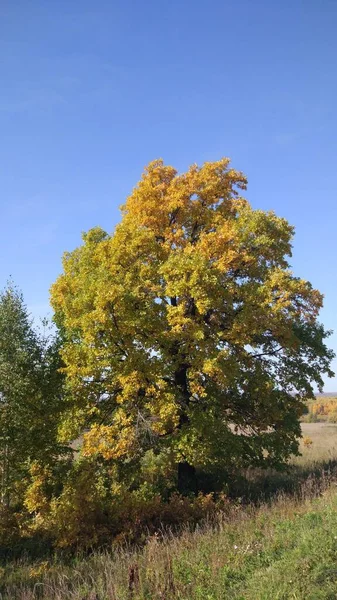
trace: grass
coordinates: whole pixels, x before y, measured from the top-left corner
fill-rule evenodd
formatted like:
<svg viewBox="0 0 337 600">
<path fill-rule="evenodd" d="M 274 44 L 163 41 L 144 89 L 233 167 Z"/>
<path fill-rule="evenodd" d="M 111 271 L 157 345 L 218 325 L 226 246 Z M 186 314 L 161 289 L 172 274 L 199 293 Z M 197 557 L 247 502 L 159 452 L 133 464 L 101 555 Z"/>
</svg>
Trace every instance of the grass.
<svg viewBox="0 0 337 600">
<path fill-rule="evenodd" d="M 122 549 L 95 553 L 88 557 L 78 557 L 67 563 L 58 558 L 32 563 L 24 560 L 3 564 L 1 571 L 0 598 L 4 600 L 160 600 L 332 600 L 337 598 L 337 470 L 335 464 L 337 456 L 337 426 L 320 423 L 303 424 L 303 433 L 312 439 L 312 446 L 303 448 L 303 457 L 294 459 L 289 472 L 278 477 L 293 481 L 293 487 L 279 492 L 272 498 L 265 493 L 265 502 L 243 505 L 234 501 L 227 513 L 219 515 L 216 521 L 205 525 L 194 531 L 185 530 L 178 536 L 159 534 L 151 537 L 143 548 L 138 550 Z M 276 474 L 267 474 L 265 479 L 272 478 Z"/>
<path fill-rule="evenodd" d="M 337 424 L 333 424 L 322 422 L 317 423 L 301 423 L 303 437 L 300 445 L 300 449 L 302 456 L 293 459 L 291 463 L 302 467 L 319 465 L 329 461 L 333 461 L 337 460 Z M 304 447 L 303 440 L 308 436 L 312 441 L 312 445 L 309 447 Z"/>
</svg>

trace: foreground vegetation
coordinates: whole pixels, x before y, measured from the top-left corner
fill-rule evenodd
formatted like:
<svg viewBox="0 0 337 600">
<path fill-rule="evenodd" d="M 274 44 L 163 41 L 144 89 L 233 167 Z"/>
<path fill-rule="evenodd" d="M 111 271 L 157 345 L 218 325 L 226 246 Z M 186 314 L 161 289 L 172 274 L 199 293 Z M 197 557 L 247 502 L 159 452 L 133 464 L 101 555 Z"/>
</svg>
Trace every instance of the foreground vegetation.
<svg viewBox="0 0 337 600">
<path fill-rule="evenodd" d="M 257 483 L 265 501 L 245 503 L 245 498 L 232 500 L 223 511 L 195 529 L 184 527 L 178 536 L 160 530 L 150 536 L 141 548 L 116 547 L 76 557 L 52 556 L 33 562 L 23 559 L 16 561 L 2 561 L 0 596 L 4 600 L 112 600 L 171 600 L 210 600 L 231 599 L 243 600 L 334 599 L 337 595 L 337 462 L 337 426 L 323 424 L 303 424 L 304 439 L 310 434 L 312 441 L 310 447 L 302 444 L 303 456 L 296 459 L 288 472 L 283 474 L 270 473 L 266 474 L 251 473 L 251 484 Z"/>
<path fill-rule="evenodd" d="M 247 600 L 304 599 L 334 599 L 337 595 L 337 494 L 334 488 L 325 491 L 319 499 L 309 499 L 312 491 L 309 485 L 308 498 L 303 501 L 280 499 L 271 507 L 263 506 L 257 510 L 251 508 L 232 512 L 213 526 L 208 526 L 192 533 L 186 532 L 176 539 L 167 537 L 162 541 L 153 536 L 141 552 L 96 553 L 86 560 L 78 559 L 68 566 L 58 563 L 17 564 L 5 569 L 2 598 L 28 600 L 39 598 L 47 599 L 106 600 L 143 599 L 218 600 L 227 598 Z"/>
</svg>

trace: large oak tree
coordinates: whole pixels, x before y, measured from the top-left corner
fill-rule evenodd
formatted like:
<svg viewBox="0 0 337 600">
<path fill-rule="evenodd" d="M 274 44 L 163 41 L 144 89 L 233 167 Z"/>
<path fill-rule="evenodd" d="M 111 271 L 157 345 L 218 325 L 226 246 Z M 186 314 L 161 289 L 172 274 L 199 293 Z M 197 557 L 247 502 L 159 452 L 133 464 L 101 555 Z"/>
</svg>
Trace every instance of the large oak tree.
<svg viewBox="0 0 337 600">
<path fill-rule="evenodd" d="M 228 158 L 201 166 L 193 166 L 183 175 L 159 160 L 151 163 L 122 208 L 122 220 L 111 236 L 96 227 L 83 236 L 83 245 L 63 257 L 64 272 L 52 287 L 52 303 L 65 340 L 62 354 L 73 395 L 64 435 L 75 435 L 84 430 L 84 452 L 115 461 L 136 461 L 150 447 L 154 452 L 169 451 L 177 467 L 179 489 L 183 492 L 196 489 L 195 468 L 227 468 L 254 465 L 279 465 L 297 450 L 303 400 L 313 394 L 313 387 L 322 387 L 322 375 L 331 373 L 329 367 L 332 354 L 325 345 L 327 333 L 317 319 L 323 297 L 306 281 L 294 276 L 289 267 L 293 229 L 287 221 L 270 212 L 254 210 L 240 194 L 246 187 L 246 176 L 230 167 Z"/>
</svg>

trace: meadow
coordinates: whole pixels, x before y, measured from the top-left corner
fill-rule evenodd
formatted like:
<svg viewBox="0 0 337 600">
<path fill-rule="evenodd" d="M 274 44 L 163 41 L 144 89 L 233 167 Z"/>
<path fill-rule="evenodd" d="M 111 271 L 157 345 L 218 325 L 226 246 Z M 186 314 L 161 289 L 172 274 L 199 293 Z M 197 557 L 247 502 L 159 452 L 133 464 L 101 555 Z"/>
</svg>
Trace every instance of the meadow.
<svg viewBox="0 0 337 600">
<path fill-rule="evenodd" d="M 226 509 L 214 518 L 192 530 L 185 526 L 178 535 L 158 530 L 141 548 L 118 547 L 68 559 L 60 555 L 33 562 L 25 558 L 1 564 L 1 600 L 65 600 L 174 600 L 301 600 L 336 599 L 337 592 L 337 426 L 329 423 L 303 423 L 302 456 L 294 458 L 285 473 L 246 472 L 247 483 L 240 496 L 234 494 Z"/>
</svg>

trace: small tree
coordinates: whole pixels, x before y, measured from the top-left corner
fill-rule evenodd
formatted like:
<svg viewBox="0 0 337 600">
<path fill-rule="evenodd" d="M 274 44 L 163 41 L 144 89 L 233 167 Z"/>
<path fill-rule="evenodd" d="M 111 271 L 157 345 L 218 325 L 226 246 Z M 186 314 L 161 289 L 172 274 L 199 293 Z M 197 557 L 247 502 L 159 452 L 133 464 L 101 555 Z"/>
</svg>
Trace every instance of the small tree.
<svg viewBox="0 0 337 600">
<path fill-rule="evenodd" d="M 57 443 L 57 433 L 59 416 L 63 400 L 63 376 L 59 371 L 61 364 L 58 349 L 58 342 L 55 337 L 39 336 L 33 327 L 21 294 L 13 285 L 9 285 L 0 295 L 0 448 L 1 494 L 2 503 L 8 505 L 13 498 L 14 490 L 22 485 L 22 479 L 27 472 L 31 461 L 35 460 L 45 464 L 61 451 Z"/>
<path fill-rule="evenodd" d="M 112 460 L 135 462 L 150 448 L 156 453 L 166 450 L 177 465 L 178 487 L 181 492 L 196 491 L 195 468 L 234 468 L 250 465 L 279 465 L 298 449 L 299 418 L 303 410 L 303 401 L 313 394 L 313 384 L 322 387 L 322 374 L 332 375 L 329 366 L 332 355 L 324 341 L 328 334 L 317 320 L 323 297 L 309 283 L 294 276 L 289 268 L 293 227 L 273 213 L 254 210 L 238 192 L 246 187 L 246 177 L 230 167 L 228 158 L 217 162 L 192 167 L 181 175 L 160 161 L 152 162 L 122 209 L 123 218 L 111 237 L 97 227 L 84 235 L 82 246 L 63 257 L 64 272 L 52 287 L 52 299 L 57 321 L 66 334 L 62 354 L 75 399 L 69 414 L 79 433 L 85 429 L 84 452 Z"/>
</svg>

